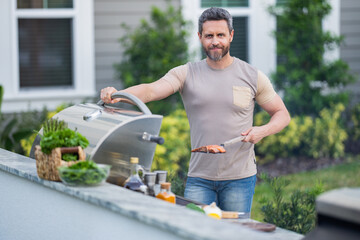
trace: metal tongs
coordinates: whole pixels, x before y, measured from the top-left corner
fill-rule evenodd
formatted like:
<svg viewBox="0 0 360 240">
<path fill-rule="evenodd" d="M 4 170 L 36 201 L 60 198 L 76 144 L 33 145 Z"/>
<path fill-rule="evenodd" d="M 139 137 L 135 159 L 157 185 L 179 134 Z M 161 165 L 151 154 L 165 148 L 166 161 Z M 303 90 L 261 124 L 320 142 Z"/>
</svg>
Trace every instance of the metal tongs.
<svg viewBox="0 0 360 240">
<path fill-rule="evenodd" d="M 225 143 L 223 143 L 219 145 L 225 148 L 228 146 L 241 141 L 245 139 L 247 137 L 245 136 L 239 136 L 241 137 L 237 137 L 224 142 Z"/>
<path fill-rule="evenodd" d="M 225 153 L 226 151 L 226 147 L 233 144 L 241 141 L 245 139 L 246 136 L 240 136 L 227 141 L 219 145 L 209 145 L 198 148 L 191 150 L 193 151 L 191 152 L 213 153 L 211 154 Z"/>
</svg>

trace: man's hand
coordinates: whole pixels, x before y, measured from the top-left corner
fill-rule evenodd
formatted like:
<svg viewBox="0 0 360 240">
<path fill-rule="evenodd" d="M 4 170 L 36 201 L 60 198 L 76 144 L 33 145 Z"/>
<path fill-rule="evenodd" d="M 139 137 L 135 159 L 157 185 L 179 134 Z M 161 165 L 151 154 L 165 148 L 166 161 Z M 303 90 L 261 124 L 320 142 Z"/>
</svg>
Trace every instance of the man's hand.
<svg viewBox="0 0 360 240">
<path fill-rule="evenodd" d="M 254 126 L 250 128 L 241 134 L 246 137 L 242 142 L 250 142 L 255 144 L 262 140 L 263 138 L 268 136 L 279 132 L 290 123 L 290 116 L 281 98 L 277 94 L 271 101 L 260 106 L 271 116 L 270 120 L 267 124 L 260 126 Z"/>
<path fill-rule="evenodd" d="M 246 136 L 244 140 L 241 141 L 245 142 L 249 142 L 255 144 L 262 140 L 263 138 L 267 136 L 265 128 L 261 126 L 260 127 L 256 127 L 256 126 L 250 128 L 244 132 L 241 133 L 242 136 Z"/>
<path fill-rule="evenodd" d="M 107 104 L 112 103 L 112 104 L 117 102 L 121 101 L 121 98 L 117 98 L 113 99 L 111 98 L 112 94 L 118 91 L 119 90 L 117 90 L 113 87 L 107 87 L 101 90 L 101 92 L 100 97 L 103 102 Z"/>
</svg>

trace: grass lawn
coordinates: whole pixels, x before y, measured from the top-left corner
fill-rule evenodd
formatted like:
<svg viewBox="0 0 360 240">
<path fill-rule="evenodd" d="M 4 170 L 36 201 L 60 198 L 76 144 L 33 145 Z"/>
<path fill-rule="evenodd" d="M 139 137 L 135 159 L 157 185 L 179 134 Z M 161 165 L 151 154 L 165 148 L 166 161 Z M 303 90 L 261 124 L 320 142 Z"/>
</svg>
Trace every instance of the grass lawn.
<svg viewBox="0 0 360 240">
<path fill-rule="evenodd" d="M 284 198 L 287 199 L 295 189 L 299 189 L 303 190 L 311 188 L 318 182 L 321 182 L 325 191 L 338 188 L 347 187 L 360 187 L 360 155 L 355 159 L 351 160 L 347 163 L 342 164 L 319 170 L 305 172 L 283 176 L 283 178 L 290 180 L 290 184 L 285 188 L 285 194 Z M 253 203 L 251 217 L 256 220 L 261 221 L 263 220 L 263 216 L 261 210 L 261 205 L 259 201 L 263 195 L 268 198 L 272 195 L 270 188 L 263 182 L 256 185 Z"/>
</svg>

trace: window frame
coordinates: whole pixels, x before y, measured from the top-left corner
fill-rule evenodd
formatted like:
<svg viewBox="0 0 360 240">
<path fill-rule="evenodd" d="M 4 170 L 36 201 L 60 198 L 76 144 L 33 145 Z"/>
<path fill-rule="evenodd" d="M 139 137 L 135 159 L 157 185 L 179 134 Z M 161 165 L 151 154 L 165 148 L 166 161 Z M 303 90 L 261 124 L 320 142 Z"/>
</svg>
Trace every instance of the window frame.
<svg viewBox="0 0 360 240">
<path fill-rule="evenodd" d="M 11 81 L 7 81 L 3 84 L 5 89 L 3 110 L 5 111 L 9 108 L 19 111 L 29 107 L 30 103 L 37 106 L 31 106 L 31 108 L 41 109 L 45 104 L 49 109 L 62 102 L 70 101 L 74 102 L 78 102 L 87 97 L 95 97 L 94 43 L 93 2 L 91 1 L 73 0 L 73 8 L 21 9 L 17 9 L 17 1 L 11 1 L 10 27 L 11 33 Z M 39 18 L 49 19 L 60 18 L 68 18 L 72 19 L 72 37 L 73 47 L 72 51 L 73 67 L 73 82 L 72 86 L 41 87 L 20 88 L 20 73 L 18 31 L 18 18 L 26 18 L 30 19 Z M 18 106 L 13 105 L 17 101 Z M 51 102 L 55 102 L 50 106 Z"/>
</svg>

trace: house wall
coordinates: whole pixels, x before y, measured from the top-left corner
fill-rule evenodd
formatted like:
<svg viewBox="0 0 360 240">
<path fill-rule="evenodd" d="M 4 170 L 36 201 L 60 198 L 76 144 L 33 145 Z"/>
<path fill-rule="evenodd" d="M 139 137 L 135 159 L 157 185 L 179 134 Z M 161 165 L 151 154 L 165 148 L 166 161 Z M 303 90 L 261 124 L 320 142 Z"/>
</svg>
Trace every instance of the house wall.
<svg viewBox="0 0 360 240">
<path fill-rule="evenodd" d="M 360 0 L 341 0 L 341 4 L 340 25 L 341 25 L 340 32 L 345 38 L 344 42 L 340 49 L 340 56 L 342 60 L 346 61 L 349 65 L 351 72 L 357 75 L 356 78 L 357 82 L 348 87 L 354 94 L 352 99 L 352 103 L 360 103 L 360 13 Z"/>
<path fill-rule="evenodd" d="M 109 86 L 113 86 L 118 89 L 121 89 L 121 82 L 117 79 L 115 70 L 113 64 L 121 62 L 123 50 L 118 40 L 126 33 L 121 26 L 122 22 L 128 25 L 132 28 L 139 26 L 141 19 L 150 19 L 151 6 L 156 6 L 163 10 L 166 9 L 166 0 L 154 0 L 150 1 L 146 0 L 124 0 L 120 1 L 112 0 L 94 0 L 95 32 L 95 67 L 96 89 L 98 92 L 103 88 Z M 172 4 L 176 7 L 180 6 L 180 1 L 176 0 L 172 0 Z"/>
</svg>

